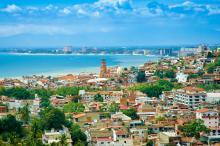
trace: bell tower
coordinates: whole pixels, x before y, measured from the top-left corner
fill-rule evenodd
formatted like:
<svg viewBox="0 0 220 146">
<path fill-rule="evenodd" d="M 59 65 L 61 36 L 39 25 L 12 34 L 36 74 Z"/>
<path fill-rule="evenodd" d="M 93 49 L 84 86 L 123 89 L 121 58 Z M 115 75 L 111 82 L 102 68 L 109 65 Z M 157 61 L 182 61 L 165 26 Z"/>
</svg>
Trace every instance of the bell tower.
<svg viewBox="0 0 220 146">
<path fill-rule="evenodd" d="M 101 64 L 99 77 L 102 78 L 106 77 L 107 73 L 107 71 L 106 60 L 104 59 L 102 59 Z"/>
</svg>

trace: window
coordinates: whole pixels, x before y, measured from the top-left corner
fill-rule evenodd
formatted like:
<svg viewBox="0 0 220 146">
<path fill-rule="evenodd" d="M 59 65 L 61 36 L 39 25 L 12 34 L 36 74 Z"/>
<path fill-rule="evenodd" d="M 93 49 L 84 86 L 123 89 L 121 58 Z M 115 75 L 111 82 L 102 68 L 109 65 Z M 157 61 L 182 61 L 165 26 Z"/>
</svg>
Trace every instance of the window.
<svg viewBox="0 0 220 146">
<path fill-rule="evenodd" d="M 123 142 L 126 143 L 126 141 Z"/>
<path fill-rule="evenodd" d="M 101 144 L 104 144 L 104 142 L 101 142 Z"/>
</svg>

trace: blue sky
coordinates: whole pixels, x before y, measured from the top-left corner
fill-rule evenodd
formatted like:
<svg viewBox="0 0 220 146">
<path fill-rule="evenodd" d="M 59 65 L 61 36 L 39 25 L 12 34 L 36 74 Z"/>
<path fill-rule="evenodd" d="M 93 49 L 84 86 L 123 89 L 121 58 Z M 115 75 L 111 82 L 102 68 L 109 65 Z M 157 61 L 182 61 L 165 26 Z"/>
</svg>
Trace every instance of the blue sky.
<svg viewBox="0 0 220 146">
<path fill-rule="evenodd" d="M 1 0 L 0 5 L 0 47 L 52 47 L 69 45 L 76 46 L 127 46 L 144 45 L 148 46 L 157 45 L 174 45 L 195 44 L 206 43 L 211 44 L 220 43 L 220 0 L 193 0 L 189 1 L 177 0 L 95 0 Z"/>
</svg>

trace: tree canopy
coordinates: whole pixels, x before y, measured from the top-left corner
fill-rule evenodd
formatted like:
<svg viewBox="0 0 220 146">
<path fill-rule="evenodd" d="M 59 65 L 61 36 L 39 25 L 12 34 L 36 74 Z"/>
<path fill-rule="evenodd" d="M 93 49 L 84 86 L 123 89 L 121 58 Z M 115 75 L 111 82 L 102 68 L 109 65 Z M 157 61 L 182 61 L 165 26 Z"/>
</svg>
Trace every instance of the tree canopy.
<svg viewBox="0 0 220 146">
<path fill-rule="evenodd" d="M 143 71 L 139 71 L 136 77 L 137 82 L 142 83 L 140 82 L 145 82 L 146 81 L 145 72 Z"/>
<path fill-rule="evenodd" d="M 63 110 L 65 111 L 63 112 L 73 112 L 77 113 L 84 112 L 85 108 L 83 104 L 81 103 L 76 103 L 72 102 L 64 106 Z"/>
<path fill-rule="evenodd" d="M 61 111 L 59 109 L 50 107 L 51 108 L 47 108 L 42 111 L 41 110 L 40 116 L 42 120 L 43 127 L 44 129 L 48 129 L 49 130 L 53 128 L 56 129 L 63 129 L 62 125 L 66 125 L 66 122 L 64 113 Z"/>
<path fill-rule="evenodd" d="M 185 136 L 198 138 L 200 137 L 200 133 L 202 132 L 207 133 L 210 131 L 204 124 L 204 122 L 200 119 L 196 119 L 198 120 L 194 120 L 188 123 L 183 126 L 180 126 L 180 130 L 182 131 Z"/>
<path fill-rule="evenodd" d="M 131 108 L 131 109 L 121 111 L 124 112 L 122 113 L 128 116 L 133 120 L 138 119 L 137 111 L 135 109 Z"/>
<path fill-rule="evenodd" d="M 138 90 L 146 94 L 150 97 L 159 97 L 162 93 L 162 91 L 168 91 L 172 90 L 173 86 L 174 87 L 173 83 L 170 82 L 165 80 L 161 80 L 157 81 L 153 83 L 138 84 L 129 88 L 132 90 Z"/>
<path fill-rule="evenodd" d="M 100 94 L 96 94 L 94 97 L 94 101 L 101 102 L 105 101 L 104 100 L 103 98 Z"/>
</svg>

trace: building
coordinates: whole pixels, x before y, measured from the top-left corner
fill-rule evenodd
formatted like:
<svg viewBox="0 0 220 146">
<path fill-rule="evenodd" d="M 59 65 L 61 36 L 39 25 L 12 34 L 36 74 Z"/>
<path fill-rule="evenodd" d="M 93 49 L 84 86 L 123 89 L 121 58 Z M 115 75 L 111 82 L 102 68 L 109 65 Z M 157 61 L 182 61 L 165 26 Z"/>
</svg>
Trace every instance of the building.
<svg viewBox="0 0 220 146">
<path fill-rule="evenodd" d="M 71 53 L 72 51 L 72 46 L 66 46 L 63 48 L 63 52 L 66 53 Z"/>
<path fill-rule="evenodd" d="M 101 64 L 99 77 L 101 78 L 105 78 L 107 75 L 107 69 L 106 60 L 104 59 L 102 59 Z"/>
<path fill-rule="evenodd" d="M 180 72 L 176 74 L 176 78 L 178 82 L 179 83 L 183 83 L 187 82 L 188 74 L 180 73 Z"/>
<path fill-rule="evenodd" d="M 181 145 L 179 144 L 181 140 L 181 136 L 178 135 L 174 132 L 160 132 L 159 135 L 159 141 L 158 146 L 165 146 L 169 144 L 174 145 Z"/>
<path fill-rule="evenodd" d="M 56 143 L 60 142 L 62 136 L 65 135 L 67 144 L 67 146 L 72 146 L 72 142 L 70 133 L 69 132 L 68 128 L 64 127 L 63 126 L 63 130 L 55 130 L 53 129 L 48 131 L 44 131 L 44 134 L 42 136 L 42 140 L 43 144 L 47 144 L 47 145 L 49 144 Z"/>
<path fill-rule="evenodd" d="M 194 109 L 198 108 L 200 104 L 201 103 L 206 101 L 207 94 L 206 93 L 203 89 L 195 87 L 184 87 L 186 88 L 176 90 L 175 92 L 174 90 L 174 103 L 177 103 L 182 104 Z"/>
<path fill-rule="evenodd" d="M 161 56 L 171 56 L 172 54 L 172 49 L 171 49 L 165 48 L 167 49 L 160 49 L 159 52 Z"/>
<path fill-rule="evenodd" d="M 207 135 L 209 141 L 220 141 L 220 119 L 218 111 L 212 109 L 211 111 L 211 109 L 203 108 L 204 109 L 200 109 L 196 111 L 196 119 L 200 119 L 204 121 L 204 125 L 210 129 L 210 133 L 208 134 Z"/>
<path fill-rule="evenodd" d="M 118 101 L 122 98 L 123 94 L 123 92 L 121 91 L 107 91 L 91 92 L 85 92 L 84 90 L 80 90 L 79 93 L 79 94 L 82 98 L 82 100 L 89 101 L 94 101 L 94 96 L 97 95 L 101 95 L 104 101 L 105 102 L 109 101 L 113 101 L 117 102 Z"/>
</svg>

